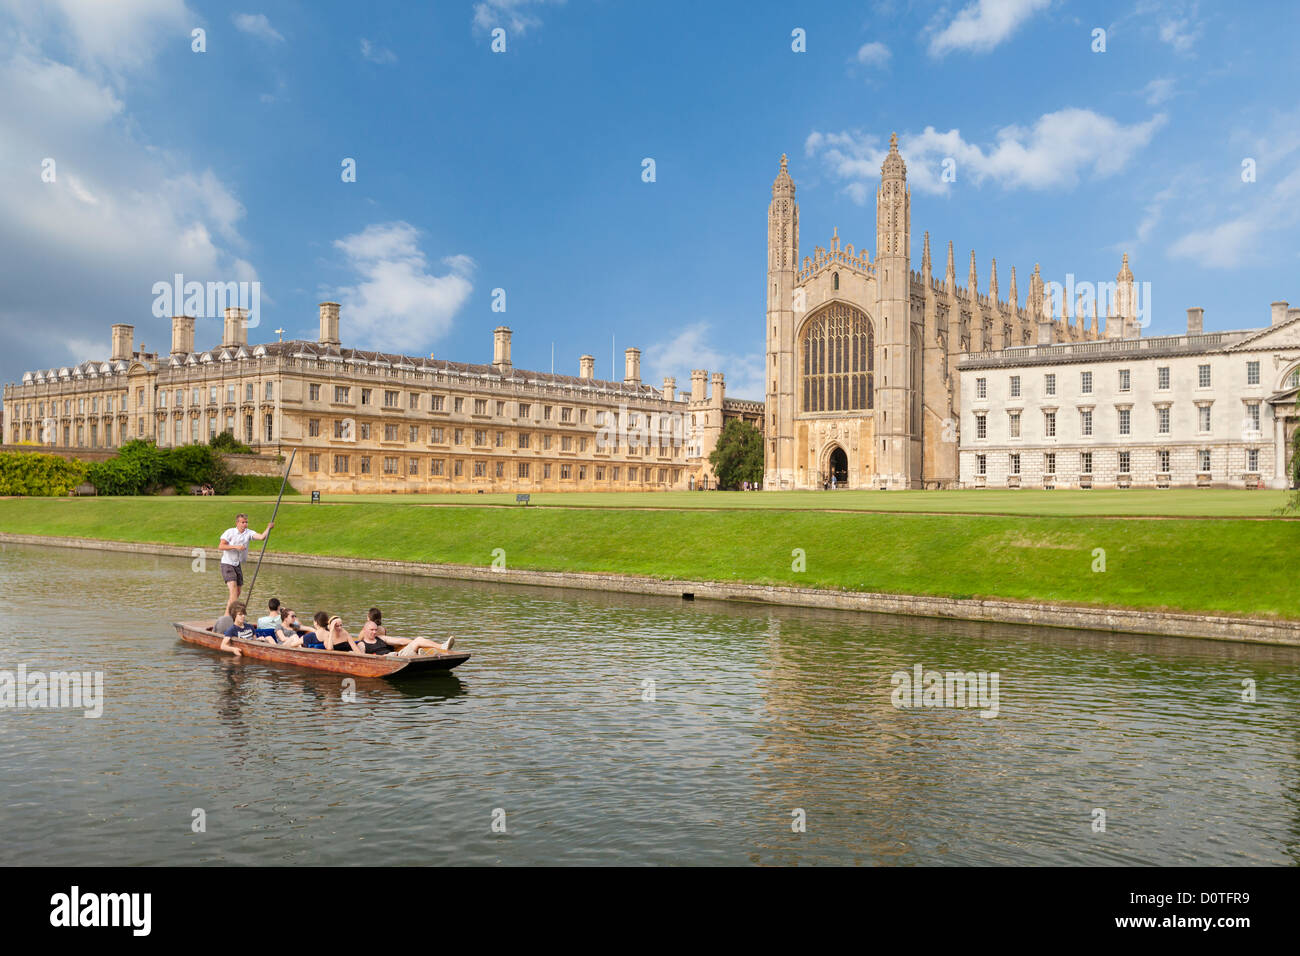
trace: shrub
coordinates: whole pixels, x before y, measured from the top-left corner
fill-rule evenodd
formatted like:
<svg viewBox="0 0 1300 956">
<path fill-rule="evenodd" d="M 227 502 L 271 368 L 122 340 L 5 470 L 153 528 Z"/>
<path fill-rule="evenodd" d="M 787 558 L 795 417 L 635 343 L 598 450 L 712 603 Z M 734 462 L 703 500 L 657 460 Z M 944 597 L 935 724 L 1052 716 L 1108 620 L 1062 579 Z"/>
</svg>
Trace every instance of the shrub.
<svg viewBox="0 0 1300 956">
<path fill-rule="evenodd" d="M 275 495 L 279 493 L 282 479 L 280 477 L 264 476 L 234 475 L 227 489 L 220 493 L 234 495 Z M 285 496 L 301 494 L 290 483 L 286 483 L 284 490 Z"/>
<path fill-rule="evenodd" d="M 45 496 L 60 496 L 68 494 L 86 479 L 87 467 L 84 462 L 41 453 L 6 452 L 0 454 L 0 495 Z"/>
<path fill-rule="evenodd" d="M 252 448 L 236 440 L 232 433 L 220 431 L 209 440 L 209 446 L 218 451 L 227 453 L 252 454 Z"/>
</svg>

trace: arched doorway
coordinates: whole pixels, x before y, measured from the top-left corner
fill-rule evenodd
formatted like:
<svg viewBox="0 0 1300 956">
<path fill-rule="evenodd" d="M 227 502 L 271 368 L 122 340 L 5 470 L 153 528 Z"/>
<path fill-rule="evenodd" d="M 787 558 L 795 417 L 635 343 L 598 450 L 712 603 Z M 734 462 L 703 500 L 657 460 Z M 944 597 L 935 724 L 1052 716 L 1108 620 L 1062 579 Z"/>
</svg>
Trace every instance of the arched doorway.
<svg viewBox="0 0 1300 956">
<path fill-rule="evenodd" d="M 840 447 L 836 446 L 831 451 L 828 461 L 828 468 L 829 476 L 833 478 L 835 487 L 848 487 L 848 462 L 846 452 Z"/>
</svg>

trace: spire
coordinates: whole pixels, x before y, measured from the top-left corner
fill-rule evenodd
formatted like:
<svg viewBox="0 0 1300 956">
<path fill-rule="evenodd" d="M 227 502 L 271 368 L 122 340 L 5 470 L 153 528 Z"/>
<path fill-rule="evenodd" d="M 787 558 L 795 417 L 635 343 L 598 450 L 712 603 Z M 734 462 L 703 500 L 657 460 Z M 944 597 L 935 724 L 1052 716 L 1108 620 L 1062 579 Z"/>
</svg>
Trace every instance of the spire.
<svg viewBox="0 0 1300 956">
<path fill-rule="evenodd" d="M 773 184 L 772 191 L 773 198 L 793 198 L 795 191 L 795 186 L 788 170 L 787 155 L 782 153 L 779 172 Z"/>
<path fill-rule="evenodd" d="M 950 239 L 948 244 L 947 263 L 945 277 L 945 290 L 951 294 L 955 292 L 955 273 L 953 243 Z"/>
<path fill-rule="evenodd" d="M 906 166 L 897 148 L 897 134 L 892 132 L 890 140 L 890 149 L 881 167 L 882 180 L 893 179 L 906 179 Z"/>
<path fill-rule="evenodd" d="M 1122 262 L 1121 269 L 1117 276 L 1117 280 L 1122 282 L 1127 281 L 1132 281 L 1134 277 L 1130 267 L 1127 253 L 1125 252 L 1122 257 Z"/>
<path fill-rule="evenodd" d="M 971 252 L 968 279 L 968 291 L 973 301 L 977 297 L 978 291 L 978 285 L 976 265 L 976 257 L 973 248 Z"/>
<path fill-rule="evenodd" d="M 1043 288 L 1039 264 L 1036 263 L 1030 281 L 1029 305 L 1030 313 L 1040 321 L 1044 318 Z"/>
<path fill-rule="evenodd" d="M 1011 269 L 1011 274 L 1009 294 L 1010 305 L 1013 312 L 1018 311 L 1019 307 L 1018 302 L 1018 296 L 1016 272 L 1014 264 Z"/>
<path fill-rule="evenodd" d="M 998 285 L 996 259 L 991 260 L 991 272 L 989 288 L 989 295 L 995 307 L 998 305 Z"/>
<path fill-rule="evenodd" d="M 1091 337 L 1096 340 L 1099 335 L 1098 296 L 1094 296 L 1093 307 L 1093 312 L 1091 326 Z"/>
<path fill-rule="evenodd" d="M 924 234 L 922 265 L 922 273 L 928 276 L 931 271 L 931 256 L 929 236 L 928 230 Z"/>
<path fill-rule="evenodd" d="M 834 227 L 831 247 L 833 251 L 838 251 L 839 245 L 838 228 Z"/>
</svg>

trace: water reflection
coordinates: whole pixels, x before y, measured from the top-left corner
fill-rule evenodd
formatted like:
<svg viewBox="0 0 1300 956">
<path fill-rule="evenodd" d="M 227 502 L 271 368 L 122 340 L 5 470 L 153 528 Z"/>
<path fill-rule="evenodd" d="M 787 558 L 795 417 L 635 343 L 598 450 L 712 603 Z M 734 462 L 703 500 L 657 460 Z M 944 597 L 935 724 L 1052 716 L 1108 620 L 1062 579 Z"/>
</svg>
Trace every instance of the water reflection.
<svg viewBox="0 0 1300 956">
<path fill-rule="evenodd" d="M 169 621 L 213 615 L 224 592 L 215 570 L 197 575 L 186 560 L 8 546 L 0 558 L 0 667 L 103 669 L 106 713 L 97 721 L 55 711 L 0 711 L 0 760 L 10 771 L 0 782 L 0 862 L 39 852 L 42 862 L 183 863 L 869 863 L 1300 863 L 1297 733 L 1300 654 L 1290 649 L 895 618 L 266 566 L 258 582 L 260 597 L 280 596 L 306 617 L 319 608 L 358 623 L 375 603 L 394 633 L 456 638 L 475 657 L 455 674 L 357 681 L 352 703 L 341 676 L 231 658 L 178 642 Z M 986 720 L 972 710 L 893 707 L 890 675 L 918 664 L 938 670 L 997 671 L 1000 675 L 1000 715 Z M 493 810 L 505 811 L 507 834 L 491 832 Z M 190 829 L 195 808 L 207 812 L 206 834 Z M 1092 832 L 1093 810 L 1106 810 L 1107 832 Z M 1243 680 L 1255 681 L 1256 701 L 1242 701 Z M 39 640 L 21 624 L 40 621 Z"/>
</svg>

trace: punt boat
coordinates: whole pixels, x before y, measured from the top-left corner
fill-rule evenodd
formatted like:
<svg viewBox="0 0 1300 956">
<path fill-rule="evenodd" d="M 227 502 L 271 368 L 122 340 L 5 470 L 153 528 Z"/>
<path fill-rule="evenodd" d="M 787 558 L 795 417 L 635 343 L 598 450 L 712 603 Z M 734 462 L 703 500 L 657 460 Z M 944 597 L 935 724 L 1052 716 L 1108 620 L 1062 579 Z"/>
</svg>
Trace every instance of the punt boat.
<svg viewBox="0 0 1300 956">
<path fill-rule="evenodd" d="M 389 678 L 448 671 L 469 660 L 471 654 L 455 652 L 423 654 L 412 657 L 399 657 L 396 653 L 384 655 L 360 655 L 345 651 L 331 651 L 307 648 L 293 648 L 257 640 L 230 637 L 231 645 L 238 646 L 245 657 L 353 676 Z M 224 637 L 212 629 L 212 624 L 207 622 L 179 622 L 173 624 L 181 639 L 187 642 L 216 650 L 220 649 Z"/>
</svg>

